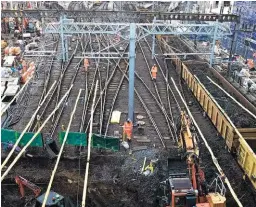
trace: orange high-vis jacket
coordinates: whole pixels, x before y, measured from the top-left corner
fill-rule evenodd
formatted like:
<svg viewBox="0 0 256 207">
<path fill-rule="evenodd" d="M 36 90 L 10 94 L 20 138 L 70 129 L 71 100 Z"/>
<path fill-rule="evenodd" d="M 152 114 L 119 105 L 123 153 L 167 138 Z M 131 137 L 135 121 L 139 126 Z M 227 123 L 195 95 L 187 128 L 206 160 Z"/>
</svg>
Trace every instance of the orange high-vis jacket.
<svg viewBox="0 0 256 207">
<path fill-rule="evenodd" d="M 157 72 L 157 66 L 153 66 L 151 70 L 152 77 L 155 78 L 156 78 Z"/>
<path fill-rule="evenodd" d="M 124 129 L 124 133 L 128 136 L 126 137 L 131 138 L 132 130 L 133 126 L 132 122 L 128 123 L 129 122 L 125 122 L 123 127 Z"/>
<path fill-rule="evenodd" d="M 89 66 L 89 62 L 87 58 L 85 58 L 84 61 L 84 67 L 88 67 Z"/>
<path fill-rule="evenodd" d="M 24 59 L 22 62 L 23 70 L 23 72 L 26 72 L 27 70 L 27 64 Z"/>
<path fill-rule="evenodd" d="M 249 67 L 249 69 L 254 68 L 254 63 L 253 59 L 248 59 L 247 63 Z"/>
</svg>

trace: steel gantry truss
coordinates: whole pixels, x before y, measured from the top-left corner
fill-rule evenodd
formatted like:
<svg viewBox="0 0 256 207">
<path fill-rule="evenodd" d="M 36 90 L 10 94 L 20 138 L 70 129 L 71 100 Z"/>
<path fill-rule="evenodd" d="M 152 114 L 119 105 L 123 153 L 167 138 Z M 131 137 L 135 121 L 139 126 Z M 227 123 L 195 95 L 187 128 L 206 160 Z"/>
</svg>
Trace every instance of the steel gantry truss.
<svg viewBox="0 0 256 207">
<path fill-rule="evenodd" d="M 152 23 L 136 23 L 136 28 L 144 32 L 140 33 L 138 31 L 135 35 L 137 40 L 138 40 L 148 35 L 156 35 L 160 34 L 165 35 L 188 35 L 192 34 L 197 35 L 206 35 L 210 36 L 214 35 L 216 27 L 217 28 L 216 35 L 218 37 L 226 36 L 227 35 L 231 35 L 231 31 L 230 28 L 226 28 L 222 25 L 217 22 L 214 24 L 186 24 Z M 123 31 L 128 32 L 131 24 L 131 23 L 107 23 L 76 22 L 72 19 L 61 18 L 59 22 L 52 23 L 48 23 L 43 30 L 44 33 L 69 34 L 116 34 L 121 31 L 120 37 L 127 40 L 130 38 L 126 35 L 124 35 Z"/>
<path fill-rule="evenodd" d="M 106 21 L 110 18 L 122 17 L 123 16 L 130 21 L 142 19 L 151 21 L 155 18 L 162 20 L 172 20 L 195 21 L 214 21 L 218 20 L 220 22 L 239 22 L 239 16 L 232 14 L 214 14 L 192 13 L 187 13 L 165 12 L 161 12 L 139 11 L 124 11 L 124 10 L 116 12 L 117 11 L 103 10 L 98 10 L 93 11 L 89 10 L 65 10 L 47 9 L 31 10 L 27 9 L 23 10 L 5 10 L 7 9 L 1 11 L 1 17 L 18 17 L 39 18 L 57 18 L 64 15 L 70 18 L 77 18 L 77 17 L 93 19 L 99 17 Z"/>
<path fill-rule="evenodd" d="M 215 40 L 220 37 L 232 34 L 230 29 L 225 27 L 217 21 L 212 24 L 179 24 L 157 23 L 156 22 L 150 23 L 107 23 L 76 22 L 72 19 L 66 19 L 66 17 L 61 17 L 59 22 L 52 23 L 48 23 L 43 30 L 43 34 L 44 33 L 60 34 L 62 45 L 62 56 L 64 61 L 66 61 L 68 52 L 67 49 L 67 41 L 65 41 L 65 35 L 76 34 L 107 34 L 118 35 L 125 40 L 129 40 L 129 106 L 128 115 L 131 120 L 133 120 L 134 98 L 134 80 L 135 58 L 135 42 L 149 35 L 153 36 L 153 48 L 155 44 L 155 35 L 177 35 L 186 34 L 203 35 L 207 35 L 213 37 L 211 59 L 211 63 L 212 65 L 213 54 L 214 50 Z M 152 50 L 152 56 L 154 56 L 154 48 Z M 96 53 L 98 58 L 100 53 Z"/>
</svg>

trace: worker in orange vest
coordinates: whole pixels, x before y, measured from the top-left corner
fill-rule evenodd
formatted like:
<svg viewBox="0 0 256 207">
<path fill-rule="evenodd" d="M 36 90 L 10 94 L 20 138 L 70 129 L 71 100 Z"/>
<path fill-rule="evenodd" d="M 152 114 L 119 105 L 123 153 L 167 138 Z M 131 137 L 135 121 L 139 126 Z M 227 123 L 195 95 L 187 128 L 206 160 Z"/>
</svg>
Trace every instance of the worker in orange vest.
<svg viewBox="0 0 256 207">
<path fill-rule="evenodd" d="M 27 70 L 27 64 L 25 60 L 21 60 L 23 69 L 22 71 L 24 74 Z"/>
<path fill-rule="evenodd" d="M 128 120 L 124 123 L 123 128 L 123 132 L 124 138 L 127 138 L 128 142 L 130 142 L 132 137 L 132 133 L 133 125 L 131 120 L 130 119 L 126 119 Z"/>
<path fill-rule="evenodd" d="M 154 64 L 151 70 L 152 79 L 155 81 L 156 81 L 157 72 L 157 68 L 156 64 Z"/>
<path fill-rule="evenodd" d="M 255 71 L 254 63 L 253 59 L 248 59 L 247 62 L 248 66 L 250 70 L 251 71 Z"/>
<path fill-rule="evenodd" d="M 85 71 L 86 73 L 89 66 L 89 61 L 86 57 L 84 60 L 84 65 Z"/>
</svg>

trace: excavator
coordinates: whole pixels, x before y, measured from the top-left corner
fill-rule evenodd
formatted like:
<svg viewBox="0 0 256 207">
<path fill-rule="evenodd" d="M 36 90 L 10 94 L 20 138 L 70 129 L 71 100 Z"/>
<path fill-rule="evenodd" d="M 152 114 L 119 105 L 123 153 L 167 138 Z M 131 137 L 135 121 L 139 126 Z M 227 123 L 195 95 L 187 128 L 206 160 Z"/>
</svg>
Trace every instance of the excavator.
<svg viewBox="0 0 256 207">
<path fill-rule="evenodd" d="M 35 202 L 31 203 L 30 207 L 41 207 L 45 196 L 45 194 L 44 192 L 41 196 L 41 188 L 31 182 L 20 176 L 16 176 L 15 178 L 15 182 L 18 184 L 21 196 L 21 198 L 24 198 L 25 196 L 25 187 L 26 187 L 33 191 L 35 196 Z M 66 198 L 65 198 L 61 195 L 55 192 L 51 191 L 50 192 L 46 203 L 46 207 L 74 207 L 74 205 L 70 199 Z M 26 206 L 28 206 L 27 203 Z"/>
<path fill-rule="evenodd" d="M 209 187 L 206 183 L 204 171 L 200 168 L 199 157 L 199 149 L 197 139 L 197 135 L 194 127 L 189 117 L 184 110 L 181 113 L 181 125 L 179 141 L 179 156 L 174 158 L 169 158 L 168 160 L 169 178 L 161 183 L 164 187 L 164 196 L 162 196 L 162 201 L 160 206 L 167 207 L 226 207 L 226 199 L 223 193 L 221 195 L 217 190 L 213 192 L 209 192 Z"/>
</svg>

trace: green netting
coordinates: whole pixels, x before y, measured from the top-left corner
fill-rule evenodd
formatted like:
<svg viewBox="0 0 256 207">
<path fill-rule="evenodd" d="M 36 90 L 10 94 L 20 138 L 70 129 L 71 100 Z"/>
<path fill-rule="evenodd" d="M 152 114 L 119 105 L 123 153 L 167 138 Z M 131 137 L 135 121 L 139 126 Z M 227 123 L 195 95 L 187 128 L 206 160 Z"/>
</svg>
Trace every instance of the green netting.
<svg viewBox="0 0 256 207">
<path fill-rule="evenodd" d="M 17 139 L 18 139 L 21 134 L 21 133 L 14 130 L 2 129 L 1 130 L 1 142 L 11 142 L 15 143 Z M 35 133 L 29 132 L 28 132 L 24 134 L 20 142 L 19 141 L 19 145 L 23 146 L 27 144 L 32 137 L 33 137 Z M 39 133 L 32 143 L 31 142 L 30 146 L 35 147 L 42 147 L 43 145 L 42 137 L 41 133 Z"/>
<path fill-rule="evenodd" d="M 120 140 L 119 138 L 107 137 L 106 138 L 106 148 L 109 149 L 113 150 L 114 151 L 118 151 L 119 149 L 120 144 Z"/>
<path fill-rule="evenodd" d="M 106 146 L 105 141 L 102 137 L 101 139 L 101 135 L 93 134 L 92 137 L 92 147 L 95 148 L 105 148 L 105 144 Z"/>
<path fill-rule="evenodd" d="M 43 147 L 43 142 L 42 135 L 43 134 L 39 133 L 30 145 L 32 147 Z M 21 147 L 22 146 L 25 146 L 35 134 L 36 133 L 28 132 L 26 133 L 25 133 L 20 142 Z M 19 135 L 21 134 L 20 132 Z"/>
<path fill-rule="evenodd" d="M 100 135 L 96 134 L 93 134 L 92 137 L 92 147 L 95 148 L 99 148 L 110 149 L 114 151 L 118 151 L 119 150 L 120 142 L 119 138 L 109 137 L 107 137 L 105 138 Z"/>
<path fill-rule="evenodd" d="M 18 132 L 13 130 L 1 129 L 1 142 L 6 142 L 10 141 L 14 143 L 18 139 L 19 135 L 19 133 Z"/>
<path fill-rule="evenodd" d="M 87 146 L 87 135 L 85 133 L 75 132 L 69 132 L 67 137 L 66 144 L 72 145 L 75 146 Z M 64 131 L 60 132 L 59 133 L 59 139 L 60 143 L 64 143 L 63 142 L 65 135 L 66 132 Z"/>
</svg>

